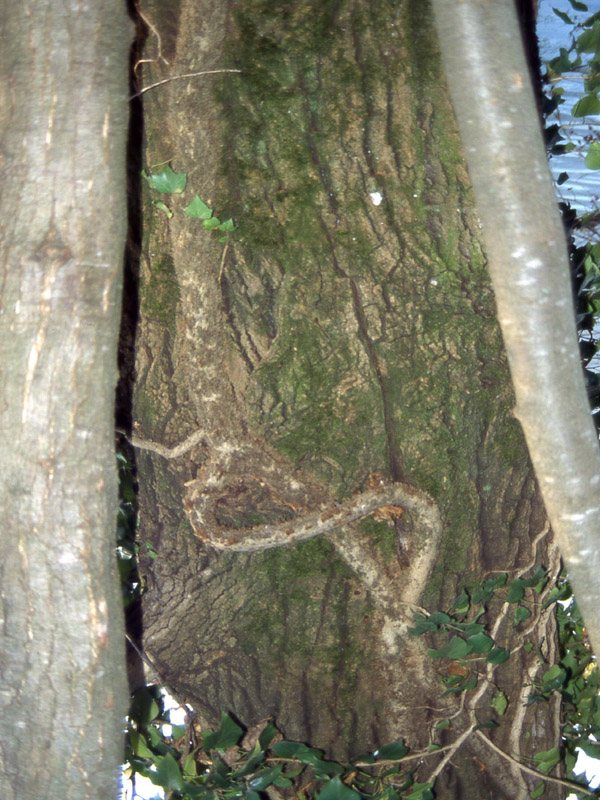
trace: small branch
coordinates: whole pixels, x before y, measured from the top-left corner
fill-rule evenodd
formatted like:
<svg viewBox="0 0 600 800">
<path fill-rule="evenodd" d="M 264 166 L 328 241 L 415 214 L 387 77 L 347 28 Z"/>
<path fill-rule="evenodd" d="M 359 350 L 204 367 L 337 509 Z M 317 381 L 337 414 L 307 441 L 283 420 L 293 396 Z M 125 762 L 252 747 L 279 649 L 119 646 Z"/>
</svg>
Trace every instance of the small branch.
<svg viewBox="0 0 600 800">
<path fill-rule="evenodd" d="M 426 781 L 431 784 L 441 773 L 447 764 L 455 753 L 469 737 L 475 729 L 477 723 L 474 720 L 469 727 L 448 747 L 448 751 L 444 757 L 436 767 Z"/>
<path fill-rule="evenodd" d="M 124 436 L 135 448 L 157 453 L 169 461 L 180 457 L 201 443 L 208 441 L 208 436 L 205 431 L 201 430 L 196 431 L 179 444 L 173 447 L 169 447 L 149 439 L 142 439 L 134 435 L 129 436 L 125 431 L 118 428 L 116 432 Z"/>
<path fill-rule="evenodd" d="M 239 73 L 242 71 L 238 69 L 218 69 L 214 70 L 208 70 L 189 73 L 174 76 L 158 81 L 143 88 L 138 92 L 130 96 L 130 101 L 142 95 L 148 91 L 159 86 L 163 85 L 175 80 L 195 77 L 200 76 L 224 73 Z"/>
<path fill-rule="evenodd" d="M 523 764 L 505 752 L 483 734 L 481 730 L 475 733 L 494 751 L 503 758 L 514 764 L 521 770 L 544 781 L 548 781 L 554 783 L 567 787 L 577 792 L 597 797 L 597 792 L 586 788 L 572 781 L 567 780 L 546 775 L 545 774 Z"/>
<path fill-rule="evenodd" d="M 203 530 L 196 530 L 197 535 L 204 538 L 218 548 L 239 552 L 255 552 L 301 541 L 330 532 L 342 526 L 360 519 L 382 506 L 393 505 L 401 506 L 424 520 L 431 527 L 437 528 L 440 524 L 438 508 L 428 495 L 406 484 L 396 483 L 375 488 L 353 496 L 345 500 L 306 514 L 291 520 L 248 528 L 222 528 L 213 517 Z"/>
</svg>

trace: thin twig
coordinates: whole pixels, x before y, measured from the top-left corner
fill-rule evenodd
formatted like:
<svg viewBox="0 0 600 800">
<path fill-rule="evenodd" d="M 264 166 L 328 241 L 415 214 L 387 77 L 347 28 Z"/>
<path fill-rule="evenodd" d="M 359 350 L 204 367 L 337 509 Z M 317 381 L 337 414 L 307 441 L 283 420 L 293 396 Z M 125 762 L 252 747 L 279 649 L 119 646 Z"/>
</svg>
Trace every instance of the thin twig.
<svg viewBox="0 0 600 800">
<path fill-rule="evenodd" d="M 432 783 L 443 770 L 455 753 L 469 737 L 474 730 L 477 724 L 475 719 L 471 724 L 448 748 L 449 751 L 435 768 L 427 780 L 428 783 Z"/>
<path fill-rule="evenodd" d="M 514 764 L 521 770 L 533 776 L 537 777 L 541 780 L 552 782 L 569 788 L 577 792 L 598 797 L 597 792 L 586 788 L 572 781 L 547 775 L 523 764 L 509 754 L 505 752 L 482 733 L 479 729 L 476 734 L 500 756 Z"/>
<path fill-rule="evenodd" d="M 123 429 L 116 429 L 116 432 L 124 436 L 135 448 L 157 453 L 167 460 L 177 459 L 189 451 L 194 447 L 209 439 L 206 432 L 201 429 L 194 432 L 178 445 L 171 447 L 162 444 L 149 439 L 142 439 L 134 435 L 128 435 Z"/>
<path fill-rule="evenodd" d="M 200 76 L 224 73 L 239 73 L 242 71 L 238 69 L 217 69 L 215 70 L 209 70 L 183 74 L 169 77 L 149 85 L 143 88 L 138 92 L 132 95 L 129 99 L 132 100 L 152 89 L 175 80 Z"/>
</svg>

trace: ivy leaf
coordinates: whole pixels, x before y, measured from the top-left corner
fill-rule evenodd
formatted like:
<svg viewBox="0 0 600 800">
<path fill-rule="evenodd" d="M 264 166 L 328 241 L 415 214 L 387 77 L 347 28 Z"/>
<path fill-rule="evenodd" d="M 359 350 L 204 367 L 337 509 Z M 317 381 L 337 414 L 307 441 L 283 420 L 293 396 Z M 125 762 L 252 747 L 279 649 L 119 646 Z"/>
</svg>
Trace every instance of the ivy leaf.
<svg viewBox="0 0 600 800">
<path fill-rule="evenodd" d="M 132 719 L 141 724 L 148 724 L 158 716 L 159 712 L 159 705 L 153 696 L 151 691 L 145 688 L 138 692 L 134 698 L 130 710 L 129 715 Z"/>
<path fill-rule="evenodd" d="M 183 789 L 183 778 L 178 763 L 171 754 L 168 754 L 159 760 L 157 767 L 157 771 L 151 779 L 153 783 L 167 789 L 173 789 L 177 791 Z"/>
<path fill-rule="evenodd" d="M 434 796 L 431 790 L 430 784 L 426 783 L 415 783 L 411 788 L 410 793 L 404 795 L 405 800 L 433 800 Z"/>
<path fill-rule="evenodd" d="M 507 650 L 501 647 L 494 647 L 488 652 L 487 657 L 487 662 L 494 664 L 500 664 L 505 662 L 509 658 L 510 654 Z"/>
<path fill-rule="evenodd" d="M 315 748 L 311 748 L 302 743 L 289 741 L 282 741 L 274 744 L 272 750 L 274 756 L 281 758 L 295 758 L 305 763 L 310 763 L 305 759 L 319 759 L 323 756 L 323 751 Z"/>
<path fill-rule="evenodd" d="M 600 169 L 600 141 L 595 141 L 590 144 L 589 152 L 586 154 L 585 161 L 585 165 L 588 169 L 595 170 Z"/>
<path fill-rule="evenodd" d="M 470 652 L 477 653 L 482 653 L 490 651 L 494 643 L 492 639 L 485 633 L 477 633 L 471 636 L 467 639 L 467 643 Z"/>
<path fill-rule="evenodd" d="M 564 22 L 570 25 L 574 25 L 574 23 L 572 19 L 565 13 L 554 7 L 552 9 L 555 14 Z"/>
<path fill-rule="evenodd" d="M 407 630 L 408 634 L 412 636 L 420 636 L 427 632 L 438 630 L 439 626 L 429 618 L 421 614 L 415 613 L 413 619 L 414 627 Z"/>
<path fill-rule="evenodd" d="M 203 748 L 207 753 L 211 750 L 225 750 L 237 743 L 243 734 L 242 728 L 234 722 L 228 714 L 222 713 L 221 726 L 217 731 L 211 731 L 203 737 Z"/>
<path fill-rule="evenodd" d="M 592 27 L 585 30 L 578 38 L 576 42 L 577 53 L 585 52 L 598 54 L 600 47 L 600 20 L 596 19 Z"/>
<path fill-rule="evenodd" d="M 433 658 L 441 658 L 445 657 L 454 660 L 459 660 L 465 657 L 468 653 L 469 649 L 466 641 L 460 637 L 454 636 L 448 645 L 438 650 L 432 649 L 427 650 L 428 655 Z"/>
<path fill-rule="evenodd" d="M 497 722 L 496 722 L 492 720 L 488 720 L 488 721 L 479 724 L 475 726 L 474 731 L 485 729 L 495 728 L 499 727 Z"/>
<path fill-rule="evenodd" d="M 541 780 L 530 794 L 531 800 L 537 800 L 537 798 L 541 797 L 544 792 L 545 787 L 545 783 Z"/>
<path fill-rule="evenodd" d="M 216 217 L 212 217 L 209 219 L 204 219 L 203 222 L 204 227 L 208 230 L 214 230 L 220 227 L 220 220 Z"/>
<path fill-rule="evenodd" d="M 219 225 L 219 230 L 223 231 L 224 232 L 230 232 L 235 230 L 235 225 L 233 221 L 234 220 L 230 218 L 224 222 Z"/>
<path fill-rule="evenodd" d="M 144 737 L 138 731 L 130 731 L 128 735 L 130 747 L 134 755 L 144 759 L 154 759 L 155 755 L 148 747 Z"/>
<path fill-rule="evenodd" d="M 207 220 L 212 217 L 213 212 L 196 194 L 192 201 L 183 209 L 187 216 L 198 219 Z"/>
<path fill-rule="evenodd" d="M 319 800 L 360 800 L 361 796 L 358 792 L 348 787 L 340 780 L 339 776 L 336 776 L 326 784 L 322 791 L 318 795 Z"/>
<path fill-rule="evenodd" d="M 523 606 L 520 605 L 515 609 L 514 620 L 515 625 L 519 625 L 518 624 L 531 616 L 531 611 Z"/>
<path fill-rule="evenodd" d="M 174 193 L 181 193 L 185 188 L 187 181 L 187 173 L 175 173 L 169 165 L 166 165 L 160 173 L 149 174 L 143 169 L 142 176 L 148 183 L 151 188 L 159 192 L 167 194 Z"/>
<path fill-rule="evenodd" d="M 277 729 L 275 725 L 271 720 L 267 725 L 261 733 L 258 740 L 259 745 L 261 750 L 266 750 L 269 746 L 275 737 L 277 733 Z"/>
<path fill-rule="evenodd" d="M 578 101 L 574 106 L 572 112 L 572 117 L 582 117 L 600 114 L 600 100 L 596 94 L 587 94 Z"/>
<path fill-rule="evenodd" d="M 454 600 L 453 607 L 459 614 L 467 612 L 469 608 L 470 604 L 470 600 L 469 596 L 467 592 L 463 590 L 463 592 Z"/>
<path fill-rule="evenodd" d="M 377 750 L 374 754 L 378 759 L 389 760 L 396 760 L 405 756 L 409 751 L 404 745 L 402 741 L 395 741 L 384 746 Z"/>
<path fill-rule="evenodd" d="M 261 792 L 273 783 L 279 776 L 283 768 L 283 764 L 279 764 L 258 774 L 249 780 L 248 784 L 251 789 L 257 792 Z"/>
<path fill-rule="evenodd" d="M 491 705 L 494 710 L 500 715 L 504 714 L 506 710 L 508 705 L 508 701 L 506 696 L 503 691 L 498 691 L 492 700 Z"/>
<path fill-rule="evenodd" d="M 197 777 L 197 766 L 195 758 L 195 751 L 188 754 L 185 759 L 184 764 L 183 771 L 185 776 L 189 778 Z"/>
<path fill-rule="evenodd" d="M 554 767 L 555 767 L 559 760 L 559 753 L 558 748 L 554 747 L 547 751 L 542 751 L 538 753 L 534 754 L 534 761 L 538 770 L 547 776 Z"/>
<path fill-rule="evenodd" d="M 555 664 L 545 672 L 542 678 L 543 688 L 546 693 L 562 687 L 567 677 L 566 670 L 558 664 Z"/>
</svg>

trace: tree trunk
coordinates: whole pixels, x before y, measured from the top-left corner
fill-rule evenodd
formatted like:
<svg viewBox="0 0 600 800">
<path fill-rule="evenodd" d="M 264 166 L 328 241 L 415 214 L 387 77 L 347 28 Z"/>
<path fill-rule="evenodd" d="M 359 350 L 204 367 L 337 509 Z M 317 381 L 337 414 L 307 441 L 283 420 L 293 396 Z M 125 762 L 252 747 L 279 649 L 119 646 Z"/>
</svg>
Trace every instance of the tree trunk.
<svg viewBox="0 0 600 800">
<path fill-rule="evenodd" d="M 122 733 L 126 704 L 122 603 L 114 555 L 117 490 L 114 450 L 114 396 L 122 260 L 125 235 L 125 145 L 127 125 L 127 65 L 130 25 L 121 2 L 96 2 L 83 9 L 77 2 L 2 3 L 0 23 L 3 31 L 0 125 L 2 188 L 0 203 L 0 259 L 2 274 L 0 329 L 0 449 L 2 467 L 0 557 L 2 604 L 0 723 L 0 795 L 7 800 L 107 798 L 115 795 L 123 750 Z"/>
<path fill-rule="evenodd" d="M 240 69 L 240 73 L 176 79 L 145 92 L 147 169 L 166 160 L 189 177 L 185 195 L 171 198 L 172 219 L 153 207 L 149 188 L 140 277 L 141 315 L 134 408 L 141 483 L 141 542 L 151 542 L 159 557 L 141 562 L 147 586 L 143 607 L 146 648 L 166 682 L 210 723 L 226 709 L 248 724 L 272 714 L 288 738 L 307 741 L 342 759 L 399 737 L 417 752 L 432 740 L 457 747 L 427 760 L 418 773 L 421 781 L 440 773 L 436 797 L 525 798 L 537 781 L 488 748 L 483 735 L 520 760 L 558 744 L 559 721 L 556 703 L 524 705 L 529 685 L 547 666 L 521 648 L 496 671 L 481 670 L 479 686 L 466 702 L 480 723 L 495 717 L 489 701 L 498 686 L 512 701 L 497 730 L 478 734 L 455 694 L 442 697 L 441 663 L 427 658 L 423 641 L 406 635 L 416 606 L 445 610 L 464 587 L 477 587 L 492 570 L 518 576 L 539 563 L 556 572 L 557 559 L 519 425 L 512 416 L 513 396 L 456 126 L 445 89 L 428 4 L 415 0 L 211 4 L 183 0 L 168 11 L 156 0 L 141 5 L 148 27 L 144 84 L 215 68 Z M 232 215 L 238 228 L 227 244 L 181 210 L 198 194 L 223 221 Z M 546 659 L 555 659 L 554 617 L 548 612 L 532 616 L 526 638 L 540 643 Z M 499 603 L 487 616 L 498 643 L 510 650 L 524 637 Z M 313 530 L 322 534 L 306 541 L 273 548 L 281 539 L 299 539 Z M 435 732 L 437 722 L 453 718 L 443 735 Z M 371 512 L 377 492 L 386 511 Z"/>
</svg>

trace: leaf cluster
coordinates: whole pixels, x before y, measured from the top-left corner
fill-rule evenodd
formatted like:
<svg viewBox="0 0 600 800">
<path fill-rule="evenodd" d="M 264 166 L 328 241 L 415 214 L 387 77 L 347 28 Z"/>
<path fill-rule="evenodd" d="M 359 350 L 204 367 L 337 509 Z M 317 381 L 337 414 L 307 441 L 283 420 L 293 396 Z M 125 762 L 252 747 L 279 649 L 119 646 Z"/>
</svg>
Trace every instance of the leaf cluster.
<svg viewBox="0 0 600 800">
<path fill-rule="evenodd" d="M 279 797 L 315 798 L 319 800 L 429 800 L 434 797 L 430 785 L 415 781 L 413 771 L 402 762 L 409 750 L 401 741 L 394 742 L 371 754 L 363 754 L 353 761 L 343 764 L 325 759 L 323 751 L 302 743 L 284 740 L 272 721 L 267 720 L 251 731 L 246 731 L 228 714 L 222 713 L 220 728 L 197 732 L 193 719 L 180 726 L 171 726 L 164 710 L 160 693 L 155 687 L 147 687 L 134 698 L 128 722 L 126 759 L 130 770 L 146 777 L 154 784 L 169 792 L 170 798 L 212 800 L 260 800 L 268 789 Z M 169 736 L 164 733 L 166 723 L 170 726 Z"/>
<path fill-rule="evenodd" d="M 542 567 L 538 566 L 531 577 L 514 579 L 507 586 L 507 574 L 503 573 L 487 580 L 471 594 L 466 589 L 457 597 L 448 613 L 438 611 L 428 614 L 417 613 L 414 617 L 414 627 L 407 632 L 414 637 L 425 634 L 444 633 L 451 638 L 441 647 L 428 649 L 427 654 L 434 659 L 448 659 L 455 663 L 443 680 L 447 687 L 445 694 L 456 693 L 473 689 L 477 686 L 477 674 L 472 668 L 482 660 L 493 665 L 499 665 L 508 660 L 511 652 L 496 643 L 490 634 L 490 624 L 482 619 L 486 613 L 488 605 L 498 594 L 506 603 L 514 605 L 513 622 L 516 627 L 532 615 L 524 594 L 528 588 L 539 595 L 546 583 L 546 573 Z M 496 698 L 491 705 L 502 714 L 506 706 L 505 700 Z"/>
<path fill-rule="evenodd" d="M 222 221 L 216 216 L 211 208 L 198 197 L 197 193 L 190 203 L 183 209 L 186 215 L 192 218 L 201 220 L 205 229 L 220 232 L 226 234 L 218 240 L 223 243 L 227 242 L 228 237 L 236 228 L 232 218 Z M 142 169 L 142 176 L 152 189 L 162 194 L 169 194 L 174 195 L 183 193 L 187 185 L 187 173 L 175 173 L 169 163 L 156 165 L 162 167 L 161 172 L 149 173 Z M 167 215 L 168 219 L 173 217 L 173 212 L 164 201 L 151 200 L 153 205 Z"/>
</svg>

